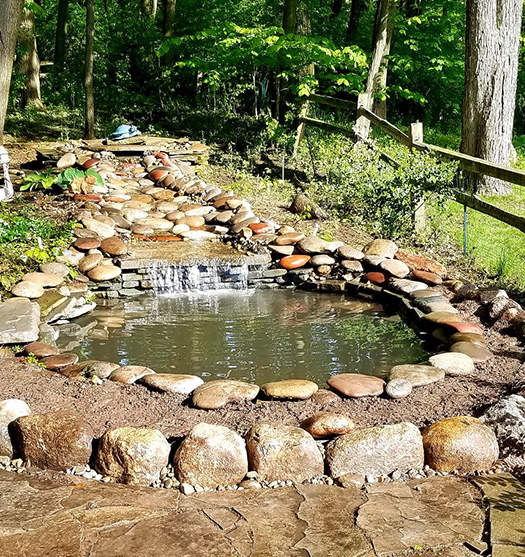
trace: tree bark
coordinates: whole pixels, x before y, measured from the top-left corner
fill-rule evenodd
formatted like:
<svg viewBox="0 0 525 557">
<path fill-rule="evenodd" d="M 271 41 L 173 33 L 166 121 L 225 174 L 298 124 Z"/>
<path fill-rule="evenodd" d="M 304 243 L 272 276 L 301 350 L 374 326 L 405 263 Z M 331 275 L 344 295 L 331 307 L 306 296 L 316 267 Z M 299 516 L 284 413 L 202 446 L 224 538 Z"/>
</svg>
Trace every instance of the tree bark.
<svg viewBox="0 0 525 557">
<path fill-rule="evenodd" d="M 143 0 L 141 1 L 142 9 L 142 13 L 147 17 L 150 19 L 154 19 L 156 16 L 157 9 L 158 3 L 157 5 L 157 0 Z"/>
<path fill-rule="evenodd" d="M 163 29 L 164 35 L 168 38 L 174 37 L 174 28 L 176 12 L 176 0 L 164 0 L 164 8 Z"/>
<path fill-rule="evenodd" d="M 395 0 L 379 0 L 378 8 L 376 39 L 370 64 L 363 103 L 367 109 L 371 110 L 374 106 L 374 96 L 379 91 L 386 86 L 387 78 L 387 66 L 388 62 L 387 57 L 390 51 L 393 28 L 393 24 L 396 7 Z M 364 117 L 360 117 L 357 122 L 356 127 L 356 132 L 362 139 L 367 139 L 370 131 L 370 121 Z M 386 102 L 384 107 L 378 107 L 382 112 L 386 114 Z"/>
<path fill-rule="evenodd" d="M 55 38 L 54 62 L 57 69 L 58 70 L 62 69 L 65 63 L 66 49 L 67 22 L 68 18 L 68 14 L 69 0 L 59 0 L 58 7 L 57 22 Z"/>
<path fill-rule="evenodd" d="M 298 0 L 285 0 L 284 4 L 283 15 L 283 24 L 282 24 L 285 34 L 293 34 L 296 32 L 297 16 L 297 8 Z"/>
<path fill-rule="evenodd" d="M 365 7 L 365 0 L 352 0 L 350 15 L 347 29 L 346 38 L 346 45 L 351 44 L 355 36 L 355 34 L 358 28 L 360 19 Z"/>
<path fill-rule="evenodd" d="M 517 84 L 519 45 L 523 4 L 523 0 L 467 0 L 465 84 L 463 99 L 463 111 L 461 152 L 504 165 L 509 165 L 510 159 Z M 510 184 L 494 178 L 477 175 L 471 175 L 467 177 L 470 187 L 479 192 L 502 195 L 512 192 Z"/>
<path fill-rule="evenodd" d="M 84 84 L 85 88 L 85 120 L 84 139 L 95 139 L 94 129 L 95 121 L 94 103 L 93 80 L 94 52 L 94 0 L 86 0 L 86 34 L 85 57 L 85 80 Z"/>
<path fill-rule="evenodd" d="M 343 0 L 333 0 L 331 10 L 330 19 L 333 19 L 339 16 L 342 9 L 343 4 Z"/>
<path fill-rule="evenodd" d="M 25 84 L 26 86 L 22 97 L 23 107 L 32 106 L 42 111 L 44 107 L 41 99 L 40 84 L 40 60 L 38 54 L 36 37 L 35 32 L 35 21 L 34 12 L 24 8 L 19 36 L 19 41 L 25 51 L 21 63 L 21 68 L 26 77 Z"/>
<path fill-rule="evenodd" d="M 24 4 L 24 0 L 0 0 L 0 107 L 0 144 L 2 143 L 6 116 L 13 63 L 15 54 L 16 43 Z"/>
</svg>

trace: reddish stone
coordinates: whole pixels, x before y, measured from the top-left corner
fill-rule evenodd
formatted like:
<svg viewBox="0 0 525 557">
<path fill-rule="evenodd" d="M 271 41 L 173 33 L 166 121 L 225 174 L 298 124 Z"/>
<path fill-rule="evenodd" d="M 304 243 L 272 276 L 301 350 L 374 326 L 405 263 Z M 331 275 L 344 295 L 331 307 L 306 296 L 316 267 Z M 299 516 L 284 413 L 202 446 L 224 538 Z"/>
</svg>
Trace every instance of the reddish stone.
<svg viewBox="0 0 525 557">
<path fill-rule="evenodd" d="M 273 234 L 274 232 L 274 227 L 267 223 L 253 223 L 249 225 L 249 227 L 255 234 Z"/>
<path fill-rule="evenodd" d="M 166 170 L 162 169 L 156 169 L 152 171 L 149 174 L 150 179 L 154 181 L 160 181 L 166 178 L 166 176 L 170 173 Z"/>
<path fill-rule="evenodd" d="M 283 268 L 289 270 L 299 268 L 304 266 L 310 261 L 310 257 L 306 255 L 291 255 L 283 258 L 279 261 L 279 265 Z"/>
<path fill-rule="evenodd" d="M 92 249 L 96 249 L 100 247 L 101 243 L 98 238 L 78 238 L 74 243 L 74 247 L 80 250 L 84 251 L 88 251 Z"/>
<path fill-rule="evenodd" d="M 151 154 L 157 158 L 157 159 L 161 159 L 167 156 L 167 153 L 163 152 L 155 152 Z"/>
<path fill-rule="evenodd" d="M 123 203 L 127 200 L 117 196 L 105 196 L 104 199 L 106 202 L 119 203 Z"/>
<path fill-rule="evenodd" d="M 48 357 L 43 360 L 46 366 L 46 368 L 52 371 L 57 371 L 61 369 L 77 363 L 79 359 L 77 355 L 69 353 L 65 353 L 60 355 L 52 356 Z"/>
<path fill-rule="evenodd" d="M 91 193 L 92 194 L 75 194 L 74 196 L 74 200 L 77 201 L 90 201 L 99 202 L 103 199 L 100 195 Z"/>
<path fill-rule="evenodd" d="M 112 256 L 124 255 L 127 251 L 127 246 L 123 241 L 116 237 L 111 237 L 103 240 L 100 245 L 101 250 L 105 253 Z"/>
<path fill-rule="evenodd" d="M 443 283 L 442 278 L 438 275 L 434 273 L 426 271 L 414 270 L 412 273 L 413 278 L 421 281 L 431 285 L 439 285 Z"/>
<path fill-rule="evenodd" d="M 400 248 L 396 253 L 395 258 L 405 263 L 411 271 L 424 271 L 436 274 L 442 277 L 446 276 L 446 270 L 444 266 L 428 258 L 416 255 Z"/>
<path fill-rule="evenodd" d="M 351 373 L 345 373 L 331 376 L 327 382 L 329 386 L 340 394 L 348 397 L 355 398 L 366 396 L 378 396 L 382 394 L 384 389 L 385 383 L 382 379 L 374 376 Z"/>
<path fill-rule="evenodd" d="M 471 323 L 459 322 L 448 322 L 442 324 L 452 328 L 458 332 L 463 333 L 473 333 L 483 335 L 483 329 L 479 326 L 475 324 Z"/>
<path fill-rule="evenodd" d="M 26 355 L 34 354 L 33 355 L 38 358 L 43 358 L 51 356 L 57 355 L 59 352 L 57 348 L 48 344 L 38 341 L 29 344 L 24 347 L 23 353 Z"/>
<path fill-rule="evenodd" d="M 147 239 L 149 239 L 153 241 L 160 242 L 175 242 L 182 241 L 182 238 L 178 236 L 166 235 L 158 235 L 156 236 L 152 236 Z"/>
<path fill-rule="evenodd" d="M 374 284 L 381 285 L 385 283 L 387 279 L 386 275 L 384 273 L 378 272 L 370 272 L 365 274 L 363 278 L 368 281 Z"/>
<path fill-rule="evenodd" d="M 92 158 L 93 159 L 89 159 L 83 164 L 83 168 L 87 170 L 98 164 L 100 161 L 100 159 Z"/>
</svg>

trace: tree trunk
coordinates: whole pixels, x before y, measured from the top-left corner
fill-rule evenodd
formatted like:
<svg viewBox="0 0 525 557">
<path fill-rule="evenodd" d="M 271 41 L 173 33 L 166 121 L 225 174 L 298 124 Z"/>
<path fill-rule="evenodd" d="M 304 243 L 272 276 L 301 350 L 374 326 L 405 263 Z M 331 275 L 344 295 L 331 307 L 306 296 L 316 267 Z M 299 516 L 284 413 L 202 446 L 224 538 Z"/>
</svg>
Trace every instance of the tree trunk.
<svg viewBox="0 0 525 557">
<path fill-rule="evenodd" d="M 333 0 L 331 10 L 330 19 L 333 19 L 339 16 L 343 5 L 343 0 Z"/>
<path fill-rule="evenodd" d="M 0 144 L 2 143 L 9 93 L 16 43 L 24 4 L 24 0 L 0 0 L 0 12 L 2 15 L 0 18 Z"/>
<path fill-rule="evenodd" d="M 512 142 L 512 135 L 516 96 L 519 45 L 523 4 L 523 0 L 467 0 L 466 9 L 467 20 L 466 31 L 466 53 L 461 152 L 504 165 L 509 165 Z M 494 178 L 471 174 L 468 178 L 469 184 L 477 192 L 503 195 L 511 192 L 510 184 Z"/>
<path fill-rule="evenodd" d="M 65 63 L 66 49 L 66 42 L 67 26 L 68 14 L 69 0 L 59 0 L 58 5 L 57 23 L 55 37 L 54 63 L 57 69 L 58 70 L 62 69 Z"/>
<path fill-rule="evenodd" d="M 168 38 L 174 37 L 174 28 L 176 12 L 176 0 L 164 0 L 164 8 L 163 29 L 164 35 Z"/>
<path fill-rule="evenodd" d="M 21 63 L 22 73 L 26 75 L 25 88 L 22 99 L 24 107 L 28 106 L 32 106 L 40 110 L 44 108 L 41 98 L 40 85 L 40 60 L 38 55 L 36 38 L 35 33 L 35 19 L 33 10 L 24 9 L 22 19 L 19 35 L 19 41 L 25 51 Z"/>
<path fill-rule="evenodd" d="M 365 7 L 365 0 L 352 0 L 350 15 L 347 29 L 346 38 L 346 45 L 351 44 L 354 39 L 356 32 L 358 28 L 360 19 Z"/>
<path fill-rule="evenodd" d="M 297 14 L 297 8 L 298 0 L 285 0 L 283 12 L 283 24 L 282 24 L 285 34 L 294 34 L 296 30 Z"/>
<path fill-rule="evenodd" d="M 157 7 L 157 0 L 142 0 L 141 2 L 142 8 L 142 12 L 144 15 L 150 19 L 154 19 L 156 17 Z"/>
<path fill-rule="evenodd" d="M 95 121 L 94 104 L 93 81 L 94 49 L 94 0 L 86 0 L 86 34 L 85 57 L 85 95 L 86 99 L 85 106 L 85 120 L 84 139 L 95 139 L 94 129 Z"/>
<path fill-rule="evenodd" d="M 388 62 L 387 57 L 390 51 L 395 11 L 396 9 L 395 0 L 379 0 L 378 9 L 376 39 L 370 64 L 365 91 L 363 98 L 363 104 L 367 109 L 372 110 L 374 103 L 374 95 L 379 91 L 386 86 L 387 76 L 387 66 Z M 356 132 L 362 139 L 367 139 L 370 131 L 370 121 L 364 117 L 360 117 L 356 124 Z M 386 105 L 381 109 L 386 114 Z"/>
</svg>

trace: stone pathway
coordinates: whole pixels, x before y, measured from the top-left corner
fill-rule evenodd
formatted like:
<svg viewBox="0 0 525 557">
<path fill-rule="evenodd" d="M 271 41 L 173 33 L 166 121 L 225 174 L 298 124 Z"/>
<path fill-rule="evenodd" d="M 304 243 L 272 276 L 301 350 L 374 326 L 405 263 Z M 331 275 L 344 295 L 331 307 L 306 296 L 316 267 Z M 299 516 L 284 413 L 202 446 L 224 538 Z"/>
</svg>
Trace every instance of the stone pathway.
<svg viewBox="0 0 525 557">
<path fill-rule="evenodd" d="M 491 541 L 493 557 L 525 556 L 525 486 L 506 474 L 477 479 L 474 485 L 465 480 L 451 477 L 372 485 L 363 492 L 357 489 L 309 485 L 272 490 L 216 491 L 184 497 L 180 492 L 86 482 L 67 486 L 27 476 L 0 471 L 0 553 L 3 557 L 44 556 L 62 557 L 163 556 L 186 557 L 207 556 L 371 557 L 375 555 L 405 555 L 462 557 L 491 552 L 484 540 Z M 486 511 L 490 518 L 487 532 Z"/>
</svg>

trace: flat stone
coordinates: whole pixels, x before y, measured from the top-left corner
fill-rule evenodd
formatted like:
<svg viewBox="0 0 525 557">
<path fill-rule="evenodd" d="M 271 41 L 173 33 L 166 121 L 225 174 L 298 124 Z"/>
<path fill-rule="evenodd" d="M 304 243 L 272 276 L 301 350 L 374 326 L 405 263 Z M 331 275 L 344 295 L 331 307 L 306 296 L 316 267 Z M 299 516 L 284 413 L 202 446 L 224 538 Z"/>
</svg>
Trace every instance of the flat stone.
<svg viewBox="0 0 525 557">
<path fill-rule="evenodd" d="M 195 389 L 205 382 L 199 377 L 194 375 L 190 375 L 163 373 L 158 373 L 145 376 L 139 380 L 140 383 L 155 391 L 164 392 L 174 394 L 183 394 L 187 395 L 192 393 Z"/>
<path fill-rule="evenodd" d="M 44 288 L 39 284 L 29 281 L 24 280 L 14 285 L 10 292 L 14 295 L 18 297 L 30 299 L 37 299 L 41 297 L 44 293 Z"/>
<path fill-rule="evenodd" d="M 377 267 L 384 261 L 385 261 L 385 258 L 380 256 L 372 255 L 365 255 L 362 261 L 363 264 L 368 266 Z"/>
<path fill-rule="evenodd" d="M 32 354 L 36 357 L 40 359 L 45 357 L 57 355 L 59 351 L 57 347 L 45 343 L 43 342 L 38 341 L 27 344 L 23 351 L 24 355 L 28 355 Z"/>
<path fill-rule="evenodd" d="M 334 392 L 327 389 L 320 389 L 312 395 L 311 400 L 316 403 L 322 406 L 331 405 L 337 404 L 337 403 L 341 402 L 341 397 Z"/>
<path fill-rule="evenodd" d="M 356 398 L 366 396 L 378 396 L 383 393 L 385 382 L 380 378 L 368 375 L 349 373 L 344 373 L 330 377 L 327 382 L 330 387 L 339 393 L 347 397 Z"/>
<path fill-rule="evenodd" d="M 339 247 L 341 247 L 344 243 L 336 241 L 329 242 L 315 236 L 312 237 L 307 237 L 299 241 L 297 245 L 300 251 L 309 255 L 322 254 L 327 254 L 329 255 L 335 253 Z"/>
<path fill-rule="evenodd" d="M 131 223 L 135 223 L 138 220 L 144 219 L 148 217 L 148 212 L 144 210 L 140 209 L 127 208 L 122 213 L 124 218 Z"/>
<path fill-rule="evenodd" d="M 429 358 L 430 364 L 435 367 L 444 371 L 446 375 L 455 376 L 469 375 L 474 372 L 475 368 L 473 359 L 468 355 L 461 353 L 450 352 L 446 353 L 437 354 Z"/>
<path fill-rule="evenodd" d="M 61 354 L 50 356 L 43 359 L 43 361 L 47 369 L 53 371 L 57 371 L 68 366 L 73 365 L 77 363 L 79 359 L 77 355 L 73 354 L 64 353 Z"/>
<path fill-rule="evenodd" d="M 343 415 L 330 412 L 321 412 L 303 421 L 303 422 L 299 425 L 309 433 L 316 439 L 323 439 L 325 438 L 348 433 L 355 428 L 355 424 L 351 419 Z"/>
<path fill-rule="evenodd" d="M 290 480 L 299 483 L 324 473 L 323 457 L 313 437 L 301 428 L 290 426 L 274 426 L 262 424 L 251 428 L 246 440 L 250 470 L 256 471 L 260 480 L 273 481 Z"/>
<path fill-rule="evenodd" d="M 127 253 L 127 246 L 120 238 L 115 237 L 105 239 L 101 242 L 100 249 L 105 253 L 112 256 L 116 256 L 123 255 Z"/>
<path fill-rule="evenodd" d="M 429 288 L 421 290 L 417 290 L 411 293 L 411 298 L 415 300 L 419 300 L 427 298 L 438 297 L 436 296 L 443 297 L 441 293 L 437 290 Z"/>
<path fill-rule="evenodd" d="M 399 424 L 359 429 L 337 438 L 329 443 L 326 448 L 326 461 L 329 473 L 333 478 L 338 478 L 347 474 L 355 474 L 379 476 L 397 471 L 406 472 L 412 469 L 419 470 L 424 467 L 424 454 L 422 437 L 418 428 L 410 423 L 404 422 Z"/>
<path fill-rule="evenodd" d="M 88 229 L 96 232 L 99 237 L 103 239 L 114 236 L 116 233 L 112 226 L 95 219 L 91 218 L 82 218 L 82 224 Z"/>
<path fill-rule="evenodd" d="M 385 284 L 387 280 L 387 276 L 383 273 L 381 272 L 371 271 L 362 276 L 364 280 L 373 283 L 371 284 L 381 285 Z"/>
<path fill-rule="evenodd" d="M 363 252 L 348 245 L 343 245 L 338 248 L 337 252 L 339 256 L 343 259 L 348 260 L 362 260 L 364 256 Z"/>
<path fill-rule="evenodd" d="M 450 348 L 451 352 L 464 354 L 468 356 L 475 362 L 485 362 L 493 357 L 492 353 L 485 347 L 480 345 L 469 342 L 462 342 L 455 342 Z"/>
<path fill-rule="evenodd" d="M 122 483 L 136 485 L 149 485 L 159 478 L 161 470 L 167 466 L 170 453 L 170 446 L 162 433 L 155 429 L 127 427 L 118 427 L 106 431 L 101 437 L 94 465 L 95 469 L 100 473 L 111 477 Z"/>
<path fill-rule="evenodd" d="M 404 263 L 400 261 L 392 259 L 386 259 L 379 264 L 381 269 L 389 274 L 398 278 L 403 278 L 407 276 L 410 272 L 408 266 Z"/>
<path fill-rule="evenodd" d="M 144 377 L 156 373 L 151 369 L 143 366 L 131 365 L 120 367 L 114 370 L 109 377 L 110 380 L 125 384 L 131 384 Z"/>
<path fill-rule="evenodd" d="M 87 424 L 76 414 L 64 411 L 41 414 L 32 414 L 20 417 L 11 424 L 14 434 L 18 451 L 24 461 L 30 460 L 33 466 L 55 470 L 65 470 L 79 464 L 86 464 L 91 457 L 93 433 L 91 427 Z"/>
<path fill-rule="evenodd" d="M 176 224 L 183 224 L 187 225 L 191 229 L 199 229 L 205 225 L 205 221 L 203 217 L 199 216 L 184 216 L 176 221 Z"/>
<path fill-rule="evenodd" d="M 407 279 L 394 278 L 390 279 L 388 284 L 391 288 L 404 294 L 412 294 L 417 291 L 425 290 L 429 287 L 426 284 L 418 281 L 414 281 Z"/>
<path fill-rule="evenodd" d="M 0 304 L 0 344 L 24 344 L 38 340 L 39 335 L 40 317 L 40 308 L 37 303 L 31 301 L 26 298 L 13 298 L 1 303 Z"/>
<path fill-rule="evenodd" d="M 79 262 L 78 267 L 81 273 L 85 273 L 91 270 L 100 265 L 104 258 L 102 254 L 98 253 L 93 253 L 95 254 L 90 254 L 85 257 Z"/>
<path fill-rule="evenodd" d="M 499 452 L 497 439 L 492 429 L 484 424 L 481 420 L 472 417 L 459 416 L 443 419 L 426 428 L 423 432 L 423 439 L 427 465 L 439 472 L 449 472 L 456 470 L 461 473 L 471 473 L 490 469 L 499 456 Z"/>
<path fill-rule="evenodd" d="M 304 255 L 292 255 L 283 257 L 279 262 L 279 265 L 283 268 L 288 270 L 300 268 L 305 266 L 310 260 L 310 256 Z"/>
<path fill-rule="evenodd" d="M 387 382 L 385 387 L 385 391 L 388 396 L 393 399 L 401 399 L 407 396 L 412 393 L 413 388 L 412 383 L 406 379 L 399 378 L 397 379 L 393 379 Z"/>
<path fill-rule="evenodd" d="M 365 255 L 369 255 L 376 256 L 384 258 L 393 258 L 396 254 L 398 250 L 398 247 L 393 241 L 384 239 L 375 239 L 364 247 L 363 252 Z"/>
<path fill-rule="evenodd" d="M 364 270 L 362 265 L 360 261 L 347 259 L 348 260 L 343 260 L 340 262 L 340 266 L 345 272 L 358 273 L 362 273 Z"/>
<path fill-rule="evenodd" d="M 301 233 L 295 232 L 290 232 L 278 236 L 275 241 L 275 245 L 282 246 L 294 245 L 304 239 L 305 239 L 305 235 Z"/>
<path fill-rule="evenodd" d="M 457 332 L 466 333 L 472 333 L 476 334 L 483 335 L 483 330 L 480 326 L 473 323 L 461 322 L 451 320 L 443 323 L 443 324 Z"/>
<path fill-rule="evenodd" d="M 114 370 L 120 368 L 119 364 L 114 363 L 110 362 L 93 360 L 87 360 L 89 361 L 84 361 L 77 365 L 84 375 L 88 377 L 97 377 L 101 379 L 107 379 L 111 374 Z"/>
<path fill-rule="evenodd" d="M 76 163 L 76 156 L 73 152 L 69 152 L 65 154 L 57 161 L 56 167 L 57 169 L 62 170 L 69 168 L 75 165 Z"/>
<path fill-rule="evenodd" d="M 0 400 L 0 456 L 7 456 L 12 459 L 14 451 L 8 425 L 21 416 L 28 416 L 31 412 L 29 407 L 23 400 L 15 399 Z"/>
<path fill-rule="evenodd" d="M 443 278 L 446 276 L 446 270 L 444 266 L 431 259 L 421 256 L 413 254 L 403 249 L 399 249 L 396 254 L 396 258 L 406 263 L 412 272 L 417 271 L 423 271 L 433 273 Z"/>
<path fill-rule="evenodd" d="M 73 244 L 76 249 L 83 251 L 88 251 L 94 249 L 99 249 L 101 242 L 98 237 L 87 237 L 85 238 L 77 238 Z"/>
<path fill-rule="evenodd" d="M 121 275 L 121 268 L 117 267 L 113 265 L 100 265 L 95 267 L 88 272 L 88 276 L 92 281 L 99 282 L 107 281 L 112 280 L 116 278 Z"/>
<path fill-rule="evenodd" d="M 412 274 L 415 279 L 426 283 L 430 285 L 439 285 L 443 282 L 441 277 L 437 274 L 426 271 L 414 270 Z"/>
<path fill-rule="evenodd" d="M 152 218 L 148 217 L 148 218 L 139 219 L 135 221 L 136 224 L 148 227 L 154 230 L 163 231 L 170 231 L 173 227 L 173 222 L 163 218 Z"/>
<path fill-rule="evenodd" d="M 456 313 L 444 311 L 439 311 L 437 312 L 431 312 L 424 316 L 425 320 L 433 323 L 447 325 L 451 323 L 461 323 L 464 321 L 463 318 Z"/>
<path fill-rule="evenodd" d="M 251 401 L 259 394 L 259 386 L 239 381 L 231 380 L 214 380 L 207 382 L 199 387 L 194 391 L 192 400 L 194 405 L 198 408 L 205 409 L 218 409 L 232 402 Z"/>
<path fill-rule="evenodd" d="M 246 475 L 248 471 L 248 458 L 244 439 L 233 431 L 224 426 L 201 423 L 194 427 L 182 442 L 174 457 L 173 465 L 177 479 L 182 483 L 213 488 L 238 484 Z"/>
<path fill-rule="evenodd" d="M 311 258 L 311 264 L 315 266 L 323 266 L 325 265 L 330 266 L 335 264 L 336 260 L 332 257 L 328 255 L 320 254 L 321 255 L 316 255 Z"/>
<path fill-rule="evenodd" d="M 483 335 L 478 334 L 474 333 L 454 333 L 448 340 L 450 344 L 454 344 L 457 342 L 469 342 L 476 345 L 486 347 L 486 343 Z"/>
<path fill-rule="evenodd" d="M 267 223 L 262 222 L 260 223 L 253 223 L 248 226 L 254 233 L 255 234 L 272 234 L 275 232 L 275 228 L 271 225 Z"/>
<path fill-rule="evenodd" d="M 389 379 L 391 381 L 395 379 L 403 379 L 410 382 L 413 387 L 418 387 L 431 384 L 444 379 L 445 377 L 445 371 L 429 365 L 408 364 L 395 366 L 390 370 Z"/>
<path fill-rule="evenodd" d="M 309 380 L 293 379 L 267 383 L 261 386 L 261 389 L 266 396 L 276 399 L 298 399 L 302 400 L 310 398 L 318 389 L 317 384 Z"/>
<path fill-rule="evenodd" d="M 62 276 L 63 278 L 69 276 L 69 268 L 67 265 L 60 263 L 53 262 L 51 263 L 43 264 L 40 266 L 40 270 L 42 273 L 58 275 Z"/>
</svg>

